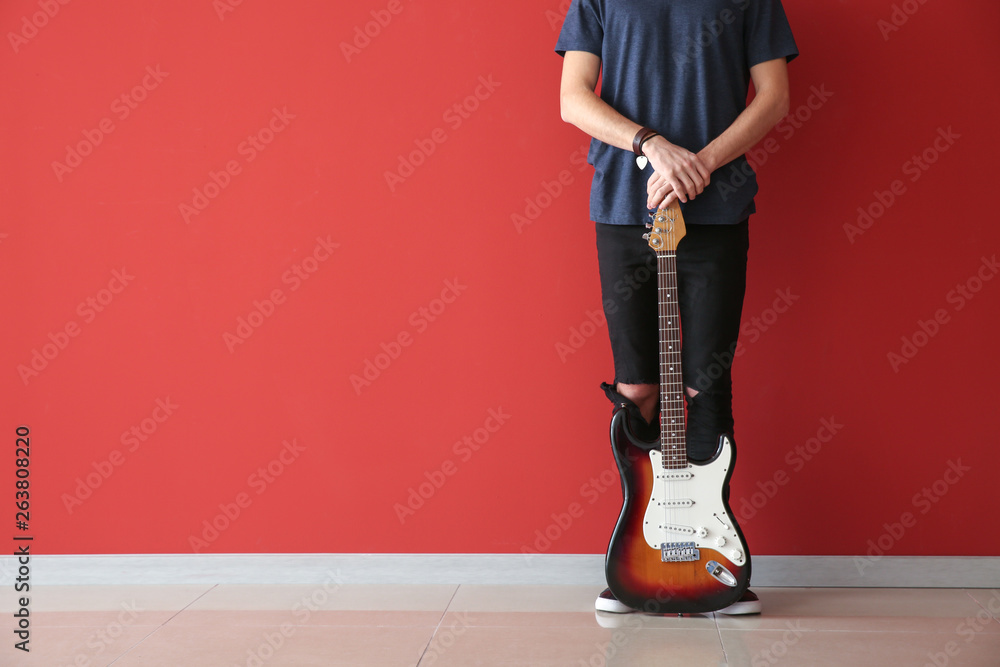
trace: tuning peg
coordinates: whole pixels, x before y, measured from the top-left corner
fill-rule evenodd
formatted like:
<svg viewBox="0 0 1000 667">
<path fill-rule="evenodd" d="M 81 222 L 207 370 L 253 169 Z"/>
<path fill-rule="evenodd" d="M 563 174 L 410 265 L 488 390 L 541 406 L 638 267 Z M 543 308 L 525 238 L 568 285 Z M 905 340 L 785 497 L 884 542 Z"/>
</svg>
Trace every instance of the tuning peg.
<svg viewBox="0 0 1000 667">
<path fill-rule="evenodd" d="M 643 234 L 642 238 L 648 241 L 650 237 L 650 234 L 648 233 L 644 234 Z"/>
<path fill-rule="evenodd" d="M 651 223 L 645 223 L 645 227 L 651 229 L 653 228 L 653 224 Z"/>
</svg>

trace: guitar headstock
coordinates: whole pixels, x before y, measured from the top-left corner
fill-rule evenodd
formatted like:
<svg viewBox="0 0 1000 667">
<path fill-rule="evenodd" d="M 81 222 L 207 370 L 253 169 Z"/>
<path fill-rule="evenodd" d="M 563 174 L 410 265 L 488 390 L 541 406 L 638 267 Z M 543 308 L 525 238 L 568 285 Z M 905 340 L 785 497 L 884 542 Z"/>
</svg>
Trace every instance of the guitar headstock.
<svg viewBox="0 0 1000 667">
<path fill-rule="evenodd" d="M 679 241 L 686 235 L 686 227 L 679 203 L 675 201 L 665 209 L 660 209 L 651 214 L 652 223 L 647 225 L 652 230 L 643 236 L 656 253 L 675 252 Z"/>
</svg>

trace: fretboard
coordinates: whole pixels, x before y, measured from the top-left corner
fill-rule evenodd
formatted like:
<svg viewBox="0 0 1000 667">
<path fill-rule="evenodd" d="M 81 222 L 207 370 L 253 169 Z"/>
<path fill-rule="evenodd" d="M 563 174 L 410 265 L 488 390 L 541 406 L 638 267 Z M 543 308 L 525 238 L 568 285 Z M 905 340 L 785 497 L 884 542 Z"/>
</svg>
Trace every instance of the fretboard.
<svg viewBox="0 0 1000 667">
<path fill-rule="evenodd" d="M 681 361 L 681 344 L 675 252 L 657 252 L 658 272 L 659 314 L 660 405 L 662 465 L 667 469 L 678 469 L 688 467 L 685 431 L 685 405 Z"/>
</svg>

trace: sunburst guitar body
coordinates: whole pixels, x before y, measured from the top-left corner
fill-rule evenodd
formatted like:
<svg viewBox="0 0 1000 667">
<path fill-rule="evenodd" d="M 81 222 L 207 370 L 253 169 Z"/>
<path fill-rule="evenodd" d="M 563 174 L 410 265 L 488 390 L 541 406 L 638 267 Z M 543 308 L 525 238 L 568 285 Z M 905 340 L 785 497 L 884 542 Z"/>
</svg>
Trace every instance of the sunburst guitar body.
<svg viewBox="0 0 1000 667">
<path fill-rule="evenodd" d="M 659 289 L 660 355 L 660 438 L 648 443 L 634 437 L 627 411 L 618 407 L 611 422 L 611 441 L 623 488 L 624 504 L 611 538 L 606 559 L 606 575 L 609 588 L 619 601 L 633 608 L 650 613 L 705 613 L 721 609 L 740 599 L 749 585 L 751 563 L 745 540 L 724 496 L 735 462 L 735 446 L 729 434 L 720 434 L 717 450 L 710 460 L 698 463 L 688 459 L 685 435 L 685 402 L 681 368 L 679 312 L 677 301 L 676 248 L 685 233 L 684 221 L 678 204 L 656 212 L 647 240 L 657 256 Z"/>
</svg>

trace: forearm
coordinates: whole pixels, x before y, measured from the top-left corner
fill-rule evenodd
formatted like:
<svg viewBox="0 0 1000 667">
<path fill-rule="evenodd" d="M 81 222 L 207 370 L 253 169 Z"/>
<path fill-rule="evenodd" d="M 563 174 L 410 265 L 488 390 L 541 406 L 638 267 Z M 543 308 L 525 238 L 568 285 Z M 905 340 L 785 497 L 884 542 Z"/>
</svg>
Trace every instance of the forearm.
<svg viewBox="0 0 1000 667">
<path fill-rule="evenodd" d="M 661 136 L 655 136 L 644 143 L 642 149 L 653 169 L 652 179 L 662 186 L 662 197 L 655 197 L 651 192 L 647 204 L 649 208 L 654 208 L 657 202 L 670 202 L 664 197 L 671 196 L 685 202 L 701 193 L 710 181 L 710 171 L 699 157 L 686 149 L 672 144 Z M 561 96 L 562 117 L 588 134 L 609 145 L 629 151 L 633 150 L 633 140 L 642 127 L 619 113 L 587 87 L 568 91 L 564 90 Z"/>
<path fill-rule="evenodd" d="M 621 114 L 599 97 L 594 90 L 578 89 L 563 92 L 560 99 L 562 120 L 574 125 L 587 134 L 607 144 L 626 150 L 631 151 L 633 138 L 642 127 Z"/>
<path fill-rule="evenodd" d="M 727 129 L 697 154 L 712 172 L 744 154 L 765 136 L 788 112 L 789 103 L 787 88 L 758 93 L 747 107 Z"/>
</svg>

